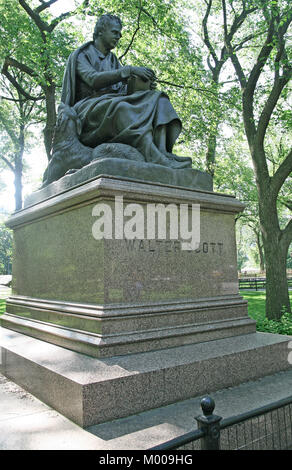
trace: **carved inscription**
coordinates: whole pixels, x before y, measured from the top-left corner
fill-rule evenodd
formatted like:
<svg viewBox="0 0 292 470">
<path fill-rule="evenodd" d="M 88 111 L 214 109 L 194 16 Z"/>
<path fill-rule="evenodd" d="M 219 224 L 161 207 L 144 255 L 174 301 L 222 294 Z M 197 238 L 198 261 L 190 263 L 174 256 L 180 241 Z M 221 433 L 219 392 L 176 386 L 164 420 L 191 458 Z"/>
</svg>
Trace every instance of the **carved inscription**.
<svg viewBox="0 0 292 470">
<path fill-rule="evenodd" d="M 124 242 L 128 252 L 136 251 L 137 252 L 147 252 L 151 253 L 158 252 L 172 253 L 185 252 L 186 250 L 182 250 L 181 246 L 181 242 L 178 240 L 140 240 L 136 239 L 130 240 L 125 239 Z M 205 242 L 200 243 L 197 249 L 193 250 L 187 250 L 187 254 L 188 253 L 192 253 L 196 254 L 200 253 L 207 254 L 213 254 L 222 255 L 224 246 L 223 242 Z"/>
</svg>

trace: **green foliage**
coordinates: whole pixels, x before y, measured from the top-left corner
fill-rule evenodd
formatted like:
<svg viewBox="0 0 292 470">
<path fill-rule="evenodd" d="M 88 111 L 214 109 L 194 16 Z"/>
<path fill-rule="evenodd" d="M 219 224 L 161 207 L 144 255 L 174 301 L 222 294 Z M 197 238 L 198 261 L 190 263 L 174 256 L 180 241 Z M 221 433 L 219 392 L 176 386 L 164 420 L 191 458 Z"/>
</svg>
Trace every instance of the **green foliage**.
<svg viewBox="0 0 292 470">
<path fill-rule="evenodd" d="M 5 312 L 6 304 L 5 299 L 0 299 L 0 316 Z"/>
<path fill-rule="evenodd" d="M 6 298 L 10 295 L 11 291 L 11 288 L 3 289 L 5 290 L 0 291 L 0 316 L 5 312 L 6 306 Z"/>
<path fill-rule="evenodd" d="M 279 321 L 271 320 L 270 320 L 266 318 L 257 321 L 257 331 L 273 333 L 277 334 L 292 335 L 292 314 L 287 312 L 282 315 L 282 316 Z"/>
<path fill-rule="evenodd" d="M 80 38 L 79 30 L 68 24 L 61 24 L 50 33 L 46 33 L 42 35 L 36 24 L 27 14 L 15 0 L 0 0 L 0 12 L 1 16 L 0 31 L 2 39 L 0 47 L 0 59 L 2 63 L 6 56 L 12 57 L 33 70 L 35 74 L 26 76 L 28 88 L 32 86 L 36 87 L 48 85 L 48 77 L 60 85 L 63 73 L 64 62 Z M 44 19 L 53 19 L 52 15 L 48 14 L 43 14 Z M 32 6 L 32 2 L 28 2 Z"/>
<path fill-rule="evenodd" d="M 291 242 L 289 249 L 288 247 L 287 260 L 287 269 L 291 269 L 292 271 L 292 244 Z"/>
<path fill-rule="evenodd" d="M 0 168 L 8 169 L 14 174 L 15 194 L 15 209 L 20 209 L 22 204 L 22 178 L 27 166 L 24 160 L 24 152 L 28 153 L 32 148 L 36 140 L 34 135 L 31 131 L 31 127 L 34 123 L 39 121 L 39 115 L 42 111 L 42 107 L 36 101 L 22 100 L 17 92 L 9 82 L 0 77 L 0 86 L 1 92 L 9 98 L 0 100 Z M 18 73 L 18 82 L 25 86 L 25 80 L 21 79 L 23 74 Z"/>
<path fill-rule="evenodd" d="M 0 46 L 0 66 L 2 70 L 2 75 L 0 83 L 0 134 L 1 138 L 0 153 L 1 167 L 6 167 L 14 173 L 15 181 L 15 193 L 16 209 L 20 209 L 22 202 L 22 179 L 26 166 L 23 157 L 25 153 L 27 154 L 38 138 L 37 132 L 31 132 L 32 126 L 46 123 L 45 134 L 46 150 L 49 155 L 55 121 L 55 99 L 60 93 L 65 61 L 72 50 L 82 38 L 78 30 L 71 23 L 61 23 L 50 31 L 45 31 L 38 27 L 38 22 L 33 20 L 17 0 L 0 0 L 0 13 L 1 17 L 0 30 L 2 40 Z M 39 20 L 49 23 L 53 21 L 53 17 L 46 8 L 40 13 Z M 40 1 L 30 0 L 25 3 L 30 9 L 40 5 Z"/>
<path fill-rule="evenodd" d="M 238 248 L 237 253 L 237 267 L 238 271 L 241 271 L 244 267 L 245 263 L 248 261 L 248 257 L 245 251 L 244 251 L 240 248 Z"/>
<path fill-rule="evenodd" d="M 0 274 L 11 274 L 12 252 L 12 244 L 13 238 L 11 230 L 9 230 L 2 222 L 0 225 Z"/>
<path fill-rule="evenodd" d="M 248 301 L 248 313 L 250 317 L 256 321 L 256 327 L 257 331 L 279 334 L 292 335 L 292 314 L 287 312 L 283 311 L 282 315 L 279 321 L 270 320 L 265 317 L 265 304 L 266 296 L 265 292 L 241 291 L 241 295 Z M 292 292 L 290 292 L 290 297 L 292 301 Z"/>
</svg>

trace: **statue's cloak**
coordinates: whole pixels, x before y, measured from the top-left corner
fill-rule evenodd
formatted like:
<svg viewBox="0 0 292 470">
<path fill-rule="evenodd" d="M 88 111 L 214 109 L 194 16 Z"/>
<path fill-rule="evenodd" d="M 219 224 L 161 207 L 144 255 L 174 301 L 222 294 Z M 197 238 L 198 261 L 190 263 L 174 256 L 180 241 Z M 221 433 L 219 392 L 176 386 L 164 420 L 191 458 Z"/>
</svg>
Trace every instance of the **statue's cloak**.
<svg viewBox="0 0 292 470">
<path fill-rule="evenodd" d="M 76 71 L 77 59 L 80 52 L 85 49 L 94 42 L 88 42 L 80 47 L 70 54 L 69 58 L 68 58 L 63 78 L 62 91 L 61 98 L 61 102 L 72 107 L 75 103 L 76 85 Z"/>
<path fill-rule="evenodd" d="M 163 92 L 154 90 L 140 91 L 128 95 L 125 87 L 122 83 L 112 86 L 112 92 L 107 93 L 106 89 L 100 91 L 90 88 L 90 95 L 78 100 L 78 90 L 82 84 L 89 83 L 89 77 L 100 72 L 105 65 L 99 64 L 106 64 L 106 70 L 115 70 L 121 67 L 115 55 L 111 53 L 100 60 L 102 54 L 94 47 L 93 42 L 88 42 L 72 53 L 69 57 L 64 75 L 61 101 L 65 104 L 72 106 L 81 120 L 82 130 L 79 140 L 86 146 L 93 147 L 106 142 L 128 144 L 138 149 L 144 156 L 146 161 L 158 162 L 165 158 L 153 143 L 156 130 L 163 124 L 166 128 L 166 152 L 171 152 L 175 141 L 181 131 L 181 122 L 170 102 L 167 95 Z M 82 60 L 82 75 L 80 66 Z"/>
</svg>

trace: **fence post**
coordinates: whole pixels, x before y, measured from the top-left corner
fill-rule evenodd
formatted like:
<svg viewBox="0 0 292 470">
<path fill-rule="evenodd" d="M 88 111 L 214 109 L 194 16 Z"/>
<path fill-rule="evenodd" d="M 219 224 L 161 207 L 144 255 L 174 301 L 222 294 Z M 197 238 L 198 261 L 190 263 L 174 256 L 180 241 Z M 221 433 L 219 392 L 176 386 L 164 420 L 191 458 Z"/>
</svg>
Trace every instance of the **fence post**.
<svg viewBox="0 0 292 470">
<path fill-rule="evenodd" d="M 201 450 L 220 450 L 220 422 L 222 419 L 222 417 L 213 414 L 215 407 L 215 402 L 211 397 L 207 396 L 201 400 L 201 407 L 204 414 L 195 418 L 198 424 L 198 428 L 203 430 L 205 432 L 205 436 L 201 440 Z"/>
</svg>

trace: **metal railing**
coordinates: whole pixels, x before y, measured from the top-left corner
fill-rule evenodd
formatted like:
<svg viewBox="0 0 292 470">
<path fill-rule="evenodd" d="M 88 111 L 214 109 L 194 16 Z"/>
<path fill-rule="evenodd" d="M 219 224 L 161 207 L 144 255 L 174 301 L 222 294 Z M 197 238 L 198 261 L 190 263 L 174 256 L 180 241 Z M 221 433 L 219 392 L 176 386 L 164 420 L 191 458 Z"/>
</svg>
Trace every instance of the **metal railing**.
<svg viewBox="0 0 292 470">
<path fill-rule="evenodd" d="M 163 443 L 148 450 L 248 450 L 283 450 L 292 448 L 292 395 L 286 398 L 268 405 L 250 411 L 242 414 L 225 419 L 219 416 L 213 414 L 215 403 L 211 397 L 206 397 L 201 400 L 202 415 L 195 418 L 198 424 L 198 429 Z"/>
<path fill-rule="evenodd" d="M 256 277 L 252 278 L 240 278 L 239 281 L 239 289 L 256 289 L 254 290 L 262 289 L 266 287 L 266 278 Z M 292 277 L 287 277 L 288 287 L 292 287 Z"/>
</svg>

